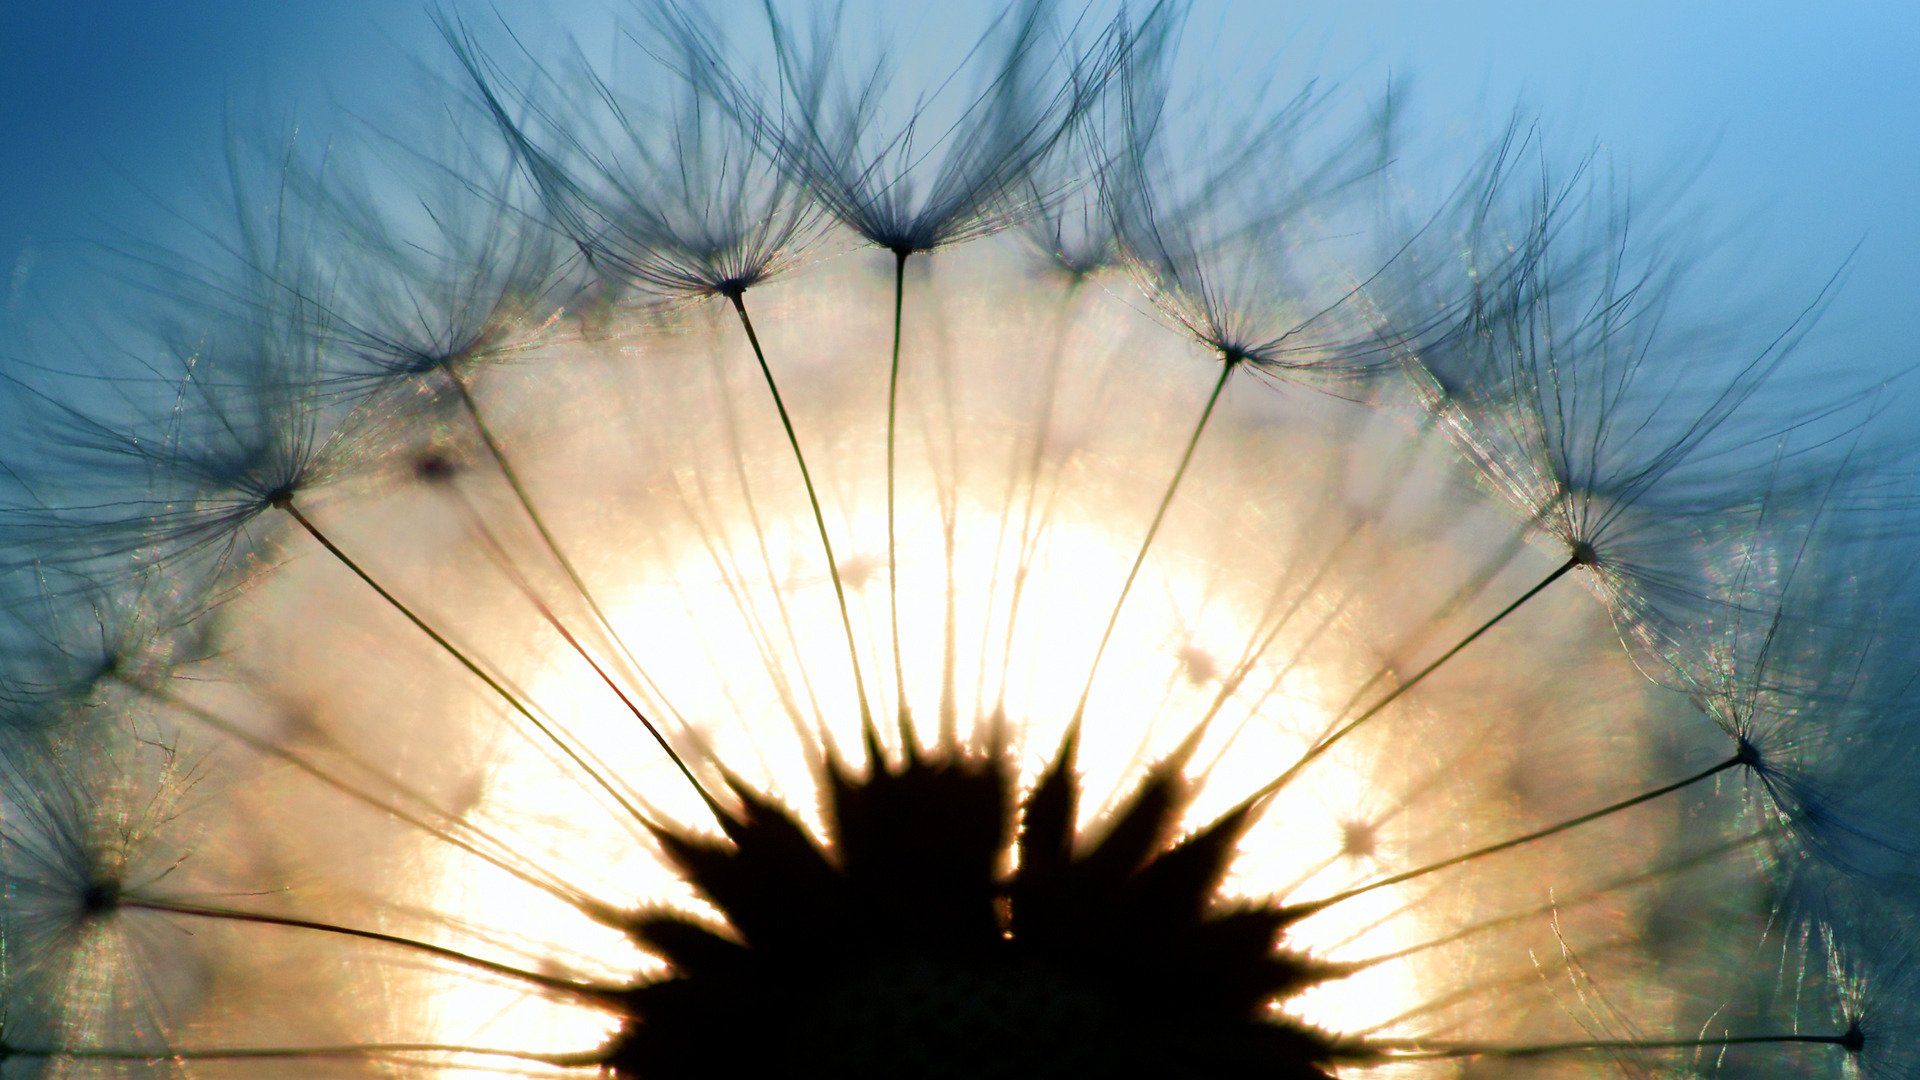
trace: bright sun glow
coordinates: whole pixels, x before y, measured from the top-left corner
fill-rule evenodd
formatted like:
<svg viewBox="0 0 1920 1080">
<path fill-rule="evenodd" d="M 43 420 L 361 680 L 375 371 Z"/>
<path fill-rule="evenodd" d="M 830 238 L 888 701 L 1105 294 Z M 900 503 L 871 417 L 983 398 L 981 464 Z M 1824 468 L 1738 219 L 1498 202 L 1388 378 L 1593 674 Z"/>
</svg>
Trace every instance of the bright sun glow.
<svg viewBox="0 0 1920 1080">
<path fill-rule="evenodd" d="M 845 634 L 813 524 L 791 496 L 725 486 L 697 467 L 658 463 L 680 505 L 686 529 L 649 552 L 644 570 L 603 598 L 619 639 L 586 631 L 593 654 L 715 789 L 724 786 L 715 764 L 751 787 L 787 798 L 820 835 L 816 786 L 822 736 L 858 761 L 862 731 Z M 1057 746 L 1087 682 L 1095 650 L 1141 542 L 1152 469 L 1168 470 L 1163 444 L 1147 438 L 1124 462 L 1101 465 L 1123 487 L 1133 466 L 1149 477 L 1118 502 L 1063 498 L 1054 472 L 1094 465 L 1057 448 L 1027 475 L 928 473 L 905 495 L 898 546 L 901 672 L 919 744 L 932 746 L 944 725 L 977 743 L 996 716 L 1005 716 L 1029 785 Z M 1196 829 L 1258 789 L 1330 731 L 1336 707 L 1316 670 L 1319 657 L 1354 665 L 1326 620 L 1341 609 L 1308 596 L 1268 594 L 1234 575 L 1288 574 L 1267 551 L 1225 565 L 1204 531 L 1162 541 L 1129 593 L 1094 680 L 1078 762 L 1089 797 L 1081 806 L 1082 832 L 1099 832 L 1108 799 L 1205 725 L 1186 772 L 1198 790 L 1185 824 Z M 537 815 L 548 850 L 629 904 L 665 904 L 714 914 L 646 852 L 609 794 L 540 738 L 524 735 L 491 748 L 485 793 L 472 812 L 486 821 Z M 1311 897 L 1366 880 L 1389 851 L 1343 852 L 1342 822 L 1361 819 L 1396 770 L 1367 752 L 1328 756 L 1285 790 L 1285 818 L 1254 830 L 1234 861 L 1231 897 L 1258 902 Z M 524 683 L 528 698 L 633 801 L 671 821 L 703 823 L 701 801 L 606 684 L 569 649 L 549 642 Z M 542 926 L 546 949 L 591 972 L 658 971 L 658 965 L 527 884 L 492 869 L 444 876 L 435 905 L 479 926 Z M 833 524 L 868 696 L 883 719 L 895 710 L 882 501 L 868 498 L 846 506 Z M 1365 957 L 1404 949 L 1434 934 L 1405 889 L 1391 888 L 1307 921 L 1287 944 L 1318 956 Z M 448 1037 L 474 1038 L 507 1021 L 544 1045 L 577 1045 L 606 1030 L 604 1020 L 485 985 L 442 997 Z M 1322 987 L 1288 1007 L 1295 1015 L 1338 1031 L 1386 1022 L 1424 999 L 1416 966 L 1392 963 Z M 1186 519 L 1217 523 L 1256 508 L 1259 524 L 1282 535 L 1306 529 L 1286 501 L 1218 480 L 1184 497 Z M 1016 411 L 962 449 L 1017 468 L 1032 451 Z M 790 459 L 740 461 L 736 473 L 774 489 Z M 880 723 L 891 756 L 899 753 L 892 722 Z M 1158 405 L 1139 419 L 1163 416 L 1170 431 L 1178 416 Z M 750 381 L 731 390 L 755 408 Z M 640 347 L 625 355 L 664 362 Z"/>
<path fill-rule="evenodd" d="M 1642 749 L 1607 720 L 1646 693 L 1589 593 L 1553 591 L 1402 698 L 1395 681 L 1464 634 L 1547 565 L 1483 497 L 1470 513 L 1434 433 L 1396 412 L 1249 384 L 1226 397 L 1125 598 L 1120 595 L 1217 366 L 1124 304 L 1037 284 L 989 250 L 943 256 L 936 272 L 964 303 L 909 282 L 933 329 L 908 335 L 896 526 L 897 596 L 889 597 L 883 445 L 884 333 L 872 324 L 890 284 L 846 263 L 761 290 L 767 346 L 788 378 L 795 427 L 810 458 L 847 603 L 854 651 L 795 463 L 736 328 L 702 308 L 665 327 L 617 322 L 525 352 L 491 392 L 525 404 L 515 416 L 656 417 L 657 422 L 502 425 L 498 434 L 587 591 L 574 583 L 498 475 L 478 467 L 364 503 L 318 506 L 314 517 L 350 551 L 433 546 L 435 559 L 372 566 L 499 685 L 493 692 L 331 562 L 298 563 L 247 599 L 259 627 L 259 655 L 289 657 L 270 703 L 329 702 L 299 720 L 303 760 L 331 775 L 391 774 L 405 819 L 372 845 L 416 852 L 410 876 L 380 885 L 409 899 L 382 917 L 417 940 L 554 978 L 618 985 L 672 973 L 593 912 L 680 911 L 717 924 L 726 916 L 666 865 L 647 821 L 714 833 L 703 799 L 620 697 L 656 726 L 700 784 L 725 802 L 732 783 L 781 799 L 823 841 L 818 771 L 828 754 L 864 761 L 855 658 L 885 754 L 898 761 L 901 692 L 921 748 L 951 735 L 977 748 L 1002 724 L 1026 787 L 1036 783 L 1086 694 L 1077 758 L 1082 838 L 1102 836 L 1115 801 L 1184 743 L 1193 795 L 1181 827 L 1198 830 L 1256 792 L 1268 791 L 1231 861 L 1217 906 L 1311 903 L 1620 797 Z M 1279 945 L 1327 964 L 1367 963 L 1274 1007 L 1332 1032 L 1396 1036 L 1471 1022 L 1474 986 L 1592 967 L 1559 944 L 1561 918 L 1585 941 L 1616 941 L 1637 908 L 1604 905 L 1613 844 L 1668 841 L 1672 819 L 1646 814 L 1347 898 L 1293 925 Z M 619 1028 L 610 1012 L 483 972 L 426 968 L 393 977 L 417 984 L 435 1042 L 563 1053 L 606 1044 Z M 1535 722 L 1544 684 L 1591 707 L 1560 710 L 1561 724 Z M 1543 757 L 1619 764 L 1561 778 L 1534 770 Z M 1271 785 L 1343 726 L 1377 710 L 1280 786 Z M 896 678 L 890 606 L 897 598 L 901 647 Z M 328 634 L 306 632 L 321 596 Z"/>
<path fill-rule="evenodd" d="M 29 361 L 7 370 L 61 468 L 1 461 L 0 546 L 21 535 L 0 705 L 0 1062 L 45 1076 L 563 1078 L 1206 1075 L 1415 1080 L 1500 1076 L 1855 1074 L 1884 1038 L 1853 955 L 1880 924 L 1879 886 L 1910 881 L 1904 819 L 1859 808 L 1904 799 L 1913 663 L 1861 663 L 1905 628 L 1852 519 L 1888 492 L 1848 414 L 1876 394 L 1753 407 L 1802 323 L 1707 363 L 1732 332 L 1668 338 L 1664 255 L 1626 255 L 1626 215 L 1599 192 L 1532 178 L 1533 138 L 1510 130 L 1430 209 L 1401 185 L 1399 107 L 1340 111 L 1305 93 L 1198 157 L 1164 141 L 1162 121 L 1232 116 L 1167 98 L 1183 3 L 1101 19 L 1040 0 L 1010 5 L 950 78 L 899 118 L 883 72 L 768 5 L 766 63 L 736 64 L 697 4 L 650 6 L 632 60 L 663 78 L 664 97 L 485 46 L 455 15 L 440 15 L 471 109 L 447 162 L 407 145 L 373 170 L 277 158 L 272 206 L 242 205 L 233 270 L 132 250 L 176 311 L 106 350 L 125 372 Z"/>
<path fill-rule="evenodd" d="M 777 580 L 712 580 L 712 562 L 697 557 L 667 571 L 673 585 L 620 597 L 613 617 L 628 648 L 663 675 L 657 688 L 679 716 L 732 718 L 695 736 L 706 754 L 737 769 L 758 789 L 785 793 L 805 811 L 814 809 L 815 753 L 803 751 L 789 722 L 803 697 L 841 747 L 858 747 L 860 735 L 841 627 L 824 573 Z M 1084 685 L 1096 634 L 1113 610 L 1112 586 L 1127 570 L 1130 538 L 1096 522 L 1052 521 L 1035 549 L 1017 620 L 1009 620 L 1010 588 L 995 566 L 1009 561 L 1005 538 L 986 532 L 948 555 L 936 536 L 901 545 L 904 565 L 943 569 L 915 577 L 901 592 L 902 609 L 923 615 L 903 635 L 908 699 L 939 703 L 951 681 L 962 730 L 976 735 L 995 709 L 1005 709 L 1033 775 L 1057 743 Z M 1109 647 L 1088 746 L 1080 759 L 1091 792 L 1114 791 L 1191 732 L 1191 717 L 1214 717 L 1189 776 L 1202 786 L 1188 819 L 1195 828 L 1272 778 L 1263 764 L 1300 754 L 1324 722 L 1311 672 L 1268 665 L 1226 687 L 1209 642 L 1225 654 L 1256 639 L 1254 615 L 1218 603 L 1199 613 L 1182 607 L 1205 588 L 1178 568 L 1156 576 L 1127 608 Z M 635 858 L 631 834 L 582 826 L 606 815 L 607 799 L 578 777 L 518 780 L 551 769 L 550 755 L 530 745 L 494 758 L 495 779 L 480 814 L 537 806 L 557 830 L 552 842 L 591 865 L 617 868 L 625 895 L 708 910 L 655 861 Z M 612 766 L 667 813 L 698 822 L 701 809 L 679 777 L 652 757 L 634 719 L 603 684 L 582 680 L 569 653 L 529 687 L 529 696 L 566 722 L 571 740 L 608 753 Z M 659 971 L 601 927 L 575 919 L 536 890 L 497 871 L 476 877 L 446 875 L 438 906 L 480 925 L 545 926 L 544 946 L 590 969 Z M 1322 817 L 1287 830 L 1269 830 L 1235 859 L 1234 895 L 1263 901 L 1353 878 L 1324 855 L 1338 848 L 1338 824 Z M 546 1007 L 506 988 L 467 987 L 440 1001 L 449 1037 L 472 1037 L 471 1017 L 510 1023 L 528 1040 L 564 1047 L 606 1036 L 608 1024 L 579 1009 Z M 1408 898 L 1399 890 L 1384 890 L 1289 939 L 1294 947 L 1363 956 L 1413 945 L 1433 928 L 1399 911 Z M 1348 1030 L 1385 1019 L 1421 1001 L 1421 989 L 1407 965 L 1389 965 L 1317 990 L 1290 1010 L 1310 1022 Z M 1300 781 L 1300 797 L 1332 807 L 1368 787 L 1377 771 L 1343 759 Z M 721 550 L 765 548 L 772 565 L 798 567 L 817 551 L 797 529 L 792 536 L 719 537 Z M 886 633 L 885 594 L 867 582 L 855 594 L 867 629 Z M 766 655 L 780 655 L 782 670 L 748 674 L 713 664 L 716 656 Z M 939 709 L 925 709 L 914 720 L 922 745 L 933 744 Z M 1083 804 L 1083 829 L 1097 829 L 1101 804 Z M 884 518 L 853 522 L 854 533 L 883 531 Z M 940 633 L 951 600 L 953 639 L 950 651 Z M 954 580 L 973 586 L 951 593 L 942 579 L 950 564 Z"/>
</svg>

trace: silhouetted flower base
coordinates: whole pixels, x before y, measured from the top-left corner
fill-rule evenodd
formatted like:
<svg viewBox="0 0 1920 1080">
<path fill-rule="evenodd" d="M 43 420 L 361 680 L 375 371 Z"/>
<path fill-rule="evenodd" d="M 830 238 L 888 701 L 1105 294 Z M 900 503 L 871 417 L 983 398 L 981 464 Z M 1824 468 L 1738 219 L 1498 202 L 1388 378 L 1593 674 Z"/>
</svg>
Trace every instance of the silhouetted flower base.
<svg viewBox="0 0 1920 1080">
<path fill-rule="evenodd" d="M 945 745 L 856 777 L 837 760 L 830 768 L 826 847 L 786 811 L 742 787 L 742 812 L 722 818 L 726 844 L 670 835 L 661 840 L 685 880 L 726 915 L 726 929 L 707 927 L 674 913 L 644 917 L 632 929 L 641 946 L 668 962 L 672 976 L 633 993 L 628 1028 L 607 1054 L 616 1072 L 641 1077 L 702 1076 L 716 1069 L 763 1075 L 795 1065 L 835 1077 L 1115 1076 L 1137 1069 L 1159 1076 L 1325 1077 L 1320 1066 L 1355 1055 L 1327 1035 L 1271 1014 L 1270 1001 L 1289 999 L 1335 970 L 1276 949 L 1290 914 L 1261 905 L 1216 909 L 1213 903 L 1249 814 L 1243 811 L 1186 838 L 1175 839 L 1186 800 L 1179 761 L 1164 763 L 1121 806 L 1102 837 L 1076 844 L 1073 825 L 1080 794 L 1067 752 L 1020 802 L 1015 844 L 1013 798 L 1018 778 L 1002 745 L 974 752 Z M 867 758 L 886 761 L 875 738 Z"/>
</svg>

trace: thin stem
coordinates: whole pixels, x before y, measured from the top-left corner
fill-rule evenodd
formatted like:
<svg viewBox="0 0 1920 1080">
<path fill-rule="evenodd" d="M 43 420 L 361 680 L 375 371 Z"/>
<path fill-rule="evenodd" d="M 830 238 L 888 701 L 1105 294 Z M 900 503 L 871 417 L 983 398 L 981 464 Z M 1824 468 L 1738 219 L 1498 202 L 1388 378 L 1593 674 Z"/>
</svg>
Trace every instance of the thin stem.
<svg viewBox="0 0 1920 1080">
<path fill-rule="evenodd" d="M 1284 629 L 1311 599 L 1326 605 L 1319 624 L 1293 645 L 1293 652 L 1273 675 L 1266 691 L 1250 705 L 1229 737 L 1222 741 L 1211 762 L 1202 773 L 1202 781 L 1231 754 L 1237 741 L 1258 714 L 1261 703 L 1270 699 L 1292 672 L 1306 661 L 1322 634 L 1340 618 L 1349 598 L 1344 588 L 1327 597 L 1321 594 L 1321 583 L 1344 560 L 1350 546 L 1358 542 L 1371 523 L 1378 521 L 1390 505 L 1404 493 L 1417 472 L 1413 465 L 1424 445 L 1422 439 L 1432 429 L 1423 421 L 1414 438 L 1405 440 L 1381 468 L 1376 464 L 1369 468 L 1387 479 L 1349 520 L 1338 539 L 1329 545 L 1312 545 L 1304 529 L 1296 542 L 1320 548 L 1323 552 L 1308 582 L 1295 591 L 1293 600 L 1254 650 L 1245 655 L 1196 727 L 1208 727 Z M 1277 588 L 1259 625 L 1265 625 L 1283 593 Z M 1350 432 L 1356 443 L 1364 441 L 1364 431 Z M 1351 468 L 1353 461 L 1344 453 L 1339 463 Z M 1333 719 L 1343 717 L 1353 701 L 1349 701 Z M 1331 476 L 1322 483 L 1343 483 L 1341 479 Z"/>
<path fill-rule="evenodd" d="M 1319 586 L 1325 575 L 1336 565 L 1348 542 L 1358 534 L 1352 531 L 1330 550 L 1307 583 L 1295 592 L 1292 600 L 1275 619 L 1272 615 L 1282 602 L 1283 591 L 1275 590 L 1257 628 L 1266 625 L 1264 634 L 1250 641 L 1221 685 L 1205 713 L 1195 721 L 1192 729 L 1205 734 L 1227 703 L 1239 690 L 1258 663 L 1309 600 L 1319 595 Z M 1201 771 L 1199 779 L 1203 784 L 1226 757 L 1246 725 L 1259 711 L 1259 704 L 1271 694 L 1301 661 L 1307 643 L 1302 643 L 1302 648 L 1275 672 L 1268 691 L 1248 709 L 1240 724 Z"/>
<path fill-rule="evenodd" d="M 478 404 L 463 378 L 452 375 L 451 380 L 480 439 L 551 556 L 635 673 L 645 682 L 656 697 L 665 702 L 666 698 L 660 687 L 644 669 L 621 636 L 570 558 L 566 554 L 535 505 L 528 490 L 480 411 Z M 678 711 L 669 703 L 666 707 L 678 717 Z"/>
<path fill-rule="evenodd" d="M 611 1003 L 618 994 L 617 990 L 528 971 L 506 964 L 488 960 L 444 946 L 435 945 L 400 935 L 301 918 L 153 900 L 122 898 L 117 905 L 121 909 L 142 910 L 182 916 L 307 930 L 391 945 L 455 963 L 461 966 L 544 989 L 602 1003 Z"/>
<path fill-rule="evenodd" d="M 821 544 L 846 639 L 849 659 L 863 725 L 871 724 L 872 712 L 865 686 L 844 586 L 814 482 L 789 414 L 754 327 L 744 305 L 743 293 L 736 291 L 727 294 L 740 320 L 774 404 L 800 473 Z M 891 498 L 891 472 L 889 472 L 889 494 Z M 896 313 L 896 337 L 898 317 Z"/>
<path fill-rule="evenodd" d="M 1567 896 L 1556 896 L 1545 903 L 1465 925 L 1456 931 L 1395 950 L 1344 963 L 1342 971 L 1357 972 L 1438 948 L 1507 926 L 1578 907 L 1626 890 L 1676 876 L 1709 865 L 1726 856 L 1779 834 L 1778 827 L 1753 833 L 1715 846 L 1681 861 L 1615 880 L 1600 886 Z M 1403 908 L 1392 913 L 1397 916 L 1406 912 Z"/>
<path fill-rule="evenodd" d="M 743 449 L 738 402 L 731 382 L 717 365 L 708 365 L 708 376 L 721 400 L 731 468 L 746 518 L 792 663 L 774 661 L 773 635 L 765 629 L 758 604 L 749 599 L 739 608 L 766 660 L 765 669 L 794 729 L 800 749 L 810 768 L 819 769 L 824 763 L 815 734 L 827 731 L 825 714 L 821 706 L 812 665 L 802 661 L 805 655 L 780 570 L 776 569 L 769 544 L 769 532 L 762 518 Z M 791 678 L 785 669 L 794 667 L 814 725 L 809 731 Z M 830 550 L 827 557 L 830 578 L 837 573 Z M 702 483 L 703 502 L 711 508 L 713 503 Z M 749 577 L 738 569 L 734 574 L 744 586 Z M 861 681 L 855 667 L 856 684 Z"/>
<path fill-rule="evenodd" d="M 277 744 L 253 734 L 204 707 L 187 700 L 162 687 L 149 685 L 122 673 L 115 673 L 114 679 L 132 691 L 174 708 L 255 752 L 280 761 L 369 808 L 391 816 L 437 840 L 469 854 L 531 886 L 597 918 L 605 917 L 602 907 L 550 877 L 518 865 L 497 854 L 387 800 L 374 795 Z M 394 779 L 375 773 L 381 780 L 392 785 L 397 793 L 428 808 L 437 816 L 448 816 L 422 795 Z M 455 819 L 455 823 L 489 845 L 508 851 L 513 850 L 505 842 L 473 824 Z"/>
<path fill-rule="evenodd" d="M 1086 681 L 1069 723 L 1069 729 L 1077 729 L 1083 720 L 1103 656 L 1109 644 L 1131 590 L 1191 463 L 1200 440 L 1238 362 L 1230 358 L 1222 361 L 1221 371 L 1187 442 L 1178 465 L 1161 498 L 1135 558 L 1126 577 L 1091 661 Z"/>
<path fill-rule="evenodd" d="M 1428 624 L 1437 625 L 1480 595 L 1491 583 L 1526 547 L 1526 536 L 1523 530 L 1514 535 L 1466 581 L 1461 584 L 1428 618 Z M 1395 674 L 1389 661 L 1377 669 L 1351 693 L 1348 699 L 1332 715 L 1335 723 L 1347 716 L 1381 683 L 1389 680 Z M 1402 645 L 1388 655 L 1398 655 Z M 1403 686 L 1398 688 L 1403 693 L 1407 688 Z"/>
<path fill-rule="evenodd" d="M 1040 480 L 1057 409 L 1066 338 L 1086 279 L 1077 275 L 1071 278 L 1056 313 L 1046 352 L 1046 390 L 1040 395 L 1038 420 L 1031 436 L 1031 449 L 1022 468 L 1010 466 L 1000 514 L 1001 519 L 989 581 L 991 591 L 996 593 L 1003 578 L 1001 568 L 1010 529 L 1016 495 L 1024 480 L 1024 498 L 1017 534 L 1019 538 L 1000 660 L 995 711 L 1004 711 L 1007 683 L 1018 628 L 1021 598 L 1036 539 L 1032 526 L 1040 491 Z M 979 670 L 976 679 L 976 700 L 982 700 L 990 666 L 991 620 L 983 620 Z M 994 606 L 990 595 L 984 609 L 991 611 Z"/>
<path fill-rule="evenodd" d="M 1288 906 L 1287 910 L 1297 917 L 1303 917 L 1365 894 L 1553 836 L 1681 790 L 1732 768 L 1751 763 L 1751 755 L 1743 751 L 1693 775 L 1589 812 L 1562 821 L 1550 826 L 1381 879 L 1308 903 Z"/>
<path fill-rule="evenodd" d="M 1316 743 L 1288 768 L 1242 802 L 1242 806 L 1258 802 L 1282 788 L 1314 761 L 1325 754 L 1351 733 L 1372 719 L 1435 672 L 1477 640 L 1554 583 L 1585 562 L 1578 556 L 1570 558 L 1489 619 L 1461 639 L 1439 656 L 1350 721 Z"/>
<path fill-rule="evenodd" d="M 896 518 L 896 472 L 897 404 L 899 380 L 905 266 L 910 250 L 896 248 L 892 347 L 888 389 L 886 443 L 886 481 L 889 607 L 892 651 L 896 678 L 897 720 L 903 745 L 911 746 L 910 708 L 907 700 L 900 637 L 897 582 L 898 574 Z"/>
<path fill-rule="evenodd" d="M 1454 1059 L 1471 1057 L 1528 1058 L 1587 1051 L 1715 1049 L 1736 1046 L 1774 1044 L 1808 1044 L 1837 1046 L 1856 1051 L 1862 1043 L 1861 1036 L 1852 1029 L 1839 1035 L 1785 1034 L 1731 1036 L 1712 1038 L 1649 1040 L 1619 1039 L 1521 1045 L 1422 1042 L 1371 1044 L 1374 1049 L 1381 1051 L 1385 1062 Z"/>
<path fill-rule="evenodd" d="M 472 504 L 462 494 L 456 501 L 462 515 L 492 556 L 497 566 L 540 617 L 587 666 L 661 747 L 672 753 L 665 736 L 606 668 L 579 639 L 518 569 L 501 541 Z M 604 772 L 610 771 L 598 756 L 594 754 L 593 767 Z M 642 800 L 637 792 L 627 791 L 628 797 L 638 802 Z M 572 739 L 572 732 L 556 729 L 565 737 Z M 591 751 L 582 749 L 583 758 Z"/>
<path fill-rule="evenodd" d="M 388 604 L 479 680 L 546 737 L 638 822 L 651 826 L 651 820 L 590 764 L 582 759 L 578 751 L 560 737 L 519 697 L 383 586 L 338 546 L 294 505 L 290 497 L 276 502 L 303 530 Z M 660 746 L 718 820 L 726 820 L 725 813 L 676 752 L 662 740 Z"/>
<path fill-rule="evenodd" d="M 0 1044 L 0 1059 L 12 1057 L 42 1060 L 73 1060 L 139 1062 L 167 1060 L 203 1061 L 288 1060 L 307 1058 L 343 1058 L 394 1055 L 451 1055 L 500 1058 L 567 1068 L 583 1067 L 600 1063 L 601 1055 L 593 1052 L 548 1053 L 513 1049 L 432 1043 L 395 1042 L 391 1043 L 346 1044 L 287 1047 L 192 1047 L 145 1050 L 89 1048 L 51 1049 Z"/>
</svg>

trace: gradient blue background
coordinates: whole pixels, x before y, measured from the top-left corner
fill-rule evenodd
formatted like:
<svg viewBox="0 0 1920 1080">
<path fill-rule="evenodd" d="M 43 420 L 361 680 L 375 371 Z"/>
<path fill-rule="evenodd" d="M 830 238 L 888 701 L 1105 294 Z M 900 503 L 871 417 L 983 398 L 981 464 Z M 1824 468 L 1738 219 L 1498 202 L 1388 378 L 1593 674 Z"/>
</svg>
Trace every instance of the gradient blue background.
<svg viewBox="0 0 1920 1080">
<path fill-rule="evenodd" d="M 1640 177 L 1699 165 L 1690 197 L 1707 224 L 1738 223 L 1755 283 L 1785 283 L 1784 306 L 1802 300 L 1861 243 L 1852 271 L 1818 338 L 1822 362 L 1901 369 L 1920 362 L 1920 15 L 1906 2 L 1810 5 L 1782 3 L 1446 4 L 1400 0 L 1350 0 L 1339 9 L 1252 1 L 1196 6 L 1188 39 L 1271 43 L 1282 65 L 1370 89 L 1411 76 L 1424 113 L 1450 130 L 1485 132 L 1518 103 L 1545 121 L 1557 144 L 1575 151 L 1598 140 L 1613 168 Z M 69 242 L 138 227 L 218 178 L 225 118 L 297 117 L 322 124 L 341 107 L 377 116 L 407 89 L 408 55 L 433 55 L 441 46 L 424 10 L 401 0 L 326 0 L 270 5 L 256 0 L 182 0 L 171 5 L 97 0 L 66 4 L 0 4 L 0 265 L 18 285 L 47 274 Z M 518 31 L 537 41 L 573 28 L 593 41 L 607 36 L 609 4 L 538 5 L 505 0 L 500 6 Z M 491 4 L 453 4 L 485 21 Z"/>
</svg>

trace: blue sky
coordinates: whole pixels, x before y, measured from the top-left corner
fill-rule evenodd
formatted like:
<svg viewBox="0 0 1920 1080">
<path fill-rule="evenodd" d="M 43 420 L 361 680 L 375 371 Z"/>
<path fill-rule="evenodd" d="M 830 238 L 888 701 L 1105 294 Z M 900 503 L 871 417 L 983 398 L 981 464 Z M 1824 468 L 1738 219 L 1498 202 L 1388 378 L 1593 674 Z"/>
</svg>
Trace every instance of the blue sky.
<svg viewBox="0 0 1920 1080">
<path fill-rule="evenodd" d="M 1614 168 L 1637 178 L 1697 167 L 1689 205 L 1747 246 L 1752 285 L 1783 289 L 1783 303 L 1804 299 L 1861 243 L 1844 290 L 1827 315 L 1819 346 L 1833 364 L 1880 363 L 1893 370 L 1920 360 L 1920 76 L 1920 21 L 1904 3 L 1621 3 L 1597 5 L 1350 0 L 1340 6 L 1202 2 L 1196 5 L 1188 41 L 1239 43 L 1254 59 L 1364 88 L 1410 81 L 1427 117 L 1450 132 L 1484 131 L 1520 103 L 1571 154 L 1597 142 Z M 83 5 L 9 4 L 0 16 L 0 259 L 16 276 L 42 274 L 69 242 L 138 227 L 218 177 L 224 118 L 295 117 L 314 124 L 342 107 L 377 115 L 406 83 L 407 55 L 432 55 L 439 46 L 425 10 L 389 0 L 319 0 L 306 4 L 262 4 L 254 0 L 186 0 L 168 5 L 97 0 Z M 515 29 L 537 40 L 569 27 L 605 34 L 607 5 L 568 4 L 565 19 L 546 18 L 530 3 L 502 3 Z"/>
</svg>

